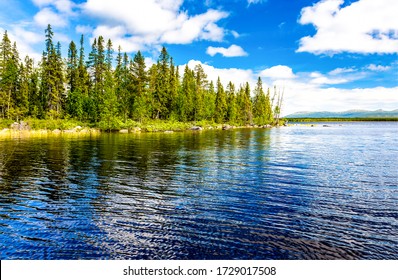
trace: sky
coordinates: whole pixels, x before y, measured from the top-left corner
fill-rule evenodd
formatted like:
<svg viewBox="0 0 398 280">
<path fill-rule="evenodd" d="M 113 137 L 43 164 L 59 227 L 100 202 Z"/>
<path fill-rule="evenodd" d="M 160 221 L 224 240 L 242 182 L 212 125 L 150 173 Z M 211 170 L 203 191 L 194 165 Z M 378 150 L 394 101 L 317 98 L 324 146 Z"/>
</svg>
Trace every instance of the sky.
<svg viewBox="0 0 398 280">
<path fill-rule="evenodd" d="M 54 39 L 61 42 L 65 56 L 71 39 L 78 43 L 82 33 L 86 39 L 86 52 L 90 52 L 90 42 L 100 35 L 112 40 L 116 50 L 120 44 L 122 51 L 132 56 L 139 50 L 144 54 L 148 67 L 157 60 L 161 47 L 165 46 L 177 65 L 193 67 L 198 64 L 202 65 L 210 80 L 216 80 L 219 75 L 225 85 L 231 80 L 238 86 L 248 81 L 253 89 L 259 76 L 262 80 L 264 88 L 284 92 L 282 115 L 304 111 L 328 111 L 398 109 L 398 9 L 398 0 L 206 0 L 202 1 L 184 0 L 0 0 L 0 33 L 7 31 L 12 40 L 16 42 L 22 57 L 27 54 L 39 61 L 44 47 L 44 31 L 48 24 L 52 25 L 55 34 Z"/>
</svg>

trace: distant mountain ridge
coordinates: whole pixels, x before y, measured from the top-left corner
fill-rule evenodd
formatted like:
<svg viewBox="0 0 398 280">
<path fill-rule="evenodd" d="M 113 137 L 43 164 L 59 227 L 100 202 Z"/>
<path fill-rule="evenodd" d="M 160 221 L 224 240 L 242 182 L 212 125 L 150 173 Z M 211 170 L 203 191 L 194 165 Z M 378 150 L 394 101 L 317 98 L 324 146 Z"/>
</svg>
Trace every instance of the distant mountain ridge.
<svg viewBox="0 0 398 280">
<path fill-rule="evenodd" d="M 330 112 L 326 111 L 318 112 L 298 112 L 285 116 L 285 118 L 398 118 L 398 109 L 390 111 L 378 110 L 373 111 L 359 110 L 352 110 L 341 112 Z"/>
</svg>

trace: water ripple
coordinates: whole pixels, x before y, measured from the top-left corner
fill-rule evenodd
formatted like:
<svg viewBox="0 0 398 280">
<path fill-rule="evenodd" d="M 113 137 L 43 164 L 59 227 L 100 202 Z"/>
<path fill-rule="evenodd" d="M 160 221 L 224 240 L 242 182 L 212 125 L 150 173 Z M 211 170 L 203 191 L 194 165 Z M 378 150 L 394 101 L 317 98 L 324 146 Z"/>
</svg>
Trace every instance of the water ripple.
<svg viewBox="0 0 398 280">
<path fill-rule="evenodd" d="M 367 123 L 323 128 L 292 127 L 268 130 L 254 129 L 192 133 L 128 135 L 107 134 L 93 138 L 67 139 L 61 137 L 38 139 L 0 140 L 0 259 L 397 259 L 398 243 L 398 173 L 397 124 L 365 124 Z"/>
</svg>

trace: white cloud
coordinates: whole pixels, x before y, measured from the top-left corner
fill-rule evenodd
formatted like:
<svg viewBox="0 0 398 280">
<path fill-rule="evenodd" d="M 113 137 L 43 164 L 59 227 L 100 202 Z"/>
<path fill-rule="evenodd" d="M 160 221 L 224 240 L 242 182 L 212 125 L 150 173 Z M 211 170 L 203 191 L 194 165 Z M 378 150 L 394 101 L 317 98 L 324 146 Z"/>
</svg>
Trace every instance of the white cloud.
<svg viewBox="0 0 398 280">
<path fill-rule="evenodd" d="M 26 30 L 23 26 L 16 25 L 12 29 L 7 31 L 9 37 L 11 41 L 17 43 L 17 47 L 20 57 L 22 60 L 27 56 L 34 59 L 36 63 L 40 61 L 41 57 L 41 53 L 37 52 L 33 47 L 34 45 L 43 41 L 43 35 L 41 34 Z M 1 28 L 0 27 L 0 33 L 3 34 L 6 31 Z"/>
<path fill-rule="evenodd" d="M 248 82 L 253 88 L 257 80 L 252 70 L 248 69 L 230 68 L 217 68 L 213 66 L 206 64 L 196 60 L 190 60 L 187 65 L 190 69 L 194 69 L 195 66 L 199 64 L 202 65 L 203 68 L 208 77 L 208 81 L 213 81 L 215 84 L 219 76 L 224 86 L 225 86 L 231 81 L 237 86 L 242 85 Z M 180 67 L 180 71 L 183 71 L 184 65 Z"/>
<path fill-rule="evenodd" d="M 282 108 L 282 115 L 287 115 L 295 112 L 304 111 L 343 111 L 355 109 L 372 110 L 382 109 L 387 110 L 395 110 L 398 103 L 398 87 L 392 88 L 379 87 L 369 88 L 344 89 L 334 88 L 320 88 L 316 85 L 310 85 L 302 83 L 289 83 L 285 85 L 284 104 Z"/>
<path fill-rule="evenodd" d="M 53 4 L 58 0 L 32 0 L 32 2 L 36 5 L 40 7 L 52 4 Z"/>
<path fill-rule="evenodd" d="M 247 56 L 248 54 L 239 46 L 235 45 L 231 45 L 231 46 L 227 48 L 221 47 L 211 47 L 211 46 L 207 48 L 207 54 L 209 54 L 211 56 L 215 56 L 216 54 L 220 54 L 224 56 L 225 57 L 234 57 Z"/>
<path fill-rule="evenodd" d="M 73 14 L 73 11 L 72 11 L 75 6 L 75 5 L 72 1 L 66 0 L 57 0 L 59 1 L 55 1 L 54 5 L 57 9 L 59 11 L 63 13 L 69 14 Z"/>
<path fill-rule="evenodd" d="M 311 84 L 322 85 L 326 85 L 341 84 L 349 82 L 349 80 L 345 78 L 330 78 L 318 72 L 314 72 L 310 74 L 310 76 L 312 79 L 310 81 Z"/>
<path fill-rule="evenodd" d="M 275 79 L 292 79 L 296 77 L 293 72 L 291 68 L 287 66 L 282 65 L 278 65 L 264 70 L 260 72 L 260 76 Z"/>
<path fill-rule="evenodd" d="M 33 3 L 40 8 L 49 6 L 53 6 L 60 12 L 68 14 L 72 14 L 73 13 L 72 10 L 76 5 L 75 3 L 69 0 L 33 0 Z"/>
<path fill-rule="evenodd" d="M 237 32 L 233 30 L 231 31 L 230 32 L 234 38 L 239 38 L 240 36 L 241 35 Z"/>
<path fill-rule="evenodd" d="M 138 37 L 125 37 L 126 30 L 121 26 L 110 27 L 105 25 L 100 25 L 92 33 L 93 37 L 91 41 L 95 38 L 102 36 L 107 39 L 111 39 L 114 47 L 116 48 L 121 45 L 123 52 L 131 52 L 139 50 L 144 42 L 138 40 Z"/>
<path fill-rule="evenodd" d="M 78 25 L 75 27 L 76 33 L 83 34 L 89 34 L 93 32 L 93 28 L 91 26 L 83 25 Z"/>
<path fill-rule="evenodd" d="M 214 10 L 210 10 L 203 14 L 194 16 L 190 18 L 186 15 L 178 17 L 178 21 L 181 21 L 181 25 L 178 27 L 167 31 L 161 36 L 160 40 L 166 43 L 183 44 L 187 44 L 192 42 L 195 40 L 200 39 L 212 41 L 220 41 L 223 39 L 225 31 L 214 23 L 216 21 L 227 16 L 226 13 Z"/>
<path fill-rule="evenodd" d="M 54 12 L 52 9 L 47 7 L 48 8 L 44 8 L 37 13 L 34 17 L 35 22 L 42 27 L 46 27 L 49 23 L 53 26 L 60 27 L 65 27 L 67 24 L 67 22 L 64 17 L 63 17 L 59 14 Z"/>
<path fill-rule="evenodd" d="M 387 71 L 391 69 L 391 66 L 385 66 L 379 65 L 371 64 L 367 66 L 367 69 L 372 71 L 381 72 Z"/>
<path fill-rule="evenodd" d="M 102 29 L 107 28 L 111 30 L 115 29 L 124 30 L 123 33 L 118 33 L 118 40 L 127 42 L 131 48 L 136 44 L 136 50 L 149 45 L 156 45 L 164 43 L 177 44 L 187 44 L 197 40 L 221 41 L 225 35 L 226 31 L 216 24 L 219 20 L 227 17 L 228 13 L 218 10 L 209 10 L 204 13 L 195 15 L 190 15 L 185 11 L 180 10 L 183 0 L 167 0 L 163 1 L 155 0 L 148 0 L 144 1 L 136 0 L 127 1 L 121 0 L 106 1 L 98 0 L 88 0 L 82 7 L 84 12 L 90 16 L 102 19 Z M 98 34 L 100 30 L 96 30 L 94 33 Z M 107 34 L 101 34 L 107 36 Z"/>
<path fill-rule="evenodd" d="M 333 70 L 328 73 L 333 76 L 338 75 L 340 75 L 346 73 L 351 73 L 357 71 L 353 68 L 337 68 Z"/>
<path fill-rule="evenodd" d="M 394 0 L 361 0 L 354 2 L 347 6 L 342 7 L 344 0 L 322 0 L 310 7 L 306 7 L 302 9 L 299 23 L 304 24 L 312 24 L 316 29 L 316 34 L 313 36 L 307 36 L 300 39 L 300 46 L 297 52 L 309 52 L 314 54 L 347 52 L 358 53 L 398 53 L 398 19 L 396 12 L 398 9 L 398 1 Z"/>
<path fill-rule="evenodd" d="M 267 1 L 265 0 L 266 1 L 262 0 L 247 0 L 248 5 L 252 4 L 256 4 L 261 3 Z"/>
</svg>

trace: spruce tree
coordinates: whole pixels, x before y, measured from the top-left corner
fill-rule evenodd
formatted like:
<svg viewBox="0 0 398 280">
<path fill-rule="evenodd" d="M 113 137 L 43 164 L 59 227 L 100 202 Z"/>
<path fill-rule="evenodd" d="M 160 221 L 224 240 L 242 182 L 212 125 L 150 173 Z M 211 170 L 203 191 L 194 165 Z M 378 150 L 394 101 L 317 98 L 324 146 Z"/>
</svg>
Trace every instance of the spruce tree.
<svg viewBox="0 0 398 280">
<path fill-rule="evenodd" d="M 78 103 L 83 105 L 82 106 L 80 111 L 80 107 L 76 111 L 79 119 L 90 120 L 91 105 L 92 103 L 89 95 L 90 83 L 90 78 L 85 60 L 84 43 L 84 36 L 81 34 L 79 53 L 78 69 L 78 73 L 76 85 L 77 91 L 80 94 Z"/>
<path fill-rule="evenodd" d="M 243 120 L 245 125 L 250 124 L 250 126 L 253 122 L 252 104 L 251 97 L 250 92 L 251 94 L 250 87 L 250 86 L 248 82 L 247 81 L 244 87 L 243 100 Z"/>
<path fill-rule="evenodd" d="M 196 86 L 195 90 L 194 101 L 195 106 L 194 113 L 194 120 L 202 120 L 204 117 L 204 110 L 205 112 L 204 103 L 204 98 L 205 92 L 208 88 L 208 85 L 207 76 L 201 64 L 199 64 L 195 66 L 194 70 Z"/>
<path fill-rule="evenodd" d="M 215 110 L 215 121 L 218 123 L 223 123 L 226 121 L 227 113 L 227 105 L 226 94 L 225 92 L 222 84 L 219 77 L 218 76 L 217 85 L 216 99 Z"/>
<path fill-rule="evenodd" d="M 170 57 L 165 47 L 163 47 L 157 63 L 157 77 L 155 85 L 155 89 L 153 97 L 154 98 L 153 103 L 153 107 L 156 119 L 167 119 L 169 115 L 170 111 L 171 103 L 169 82 L 170 70 Z"/>
<path fill-rule="evenodd" d="M 148 75 L 146 71 L 145 59 L 139 50 L 134 57 L 133 61 L 130 65 L 130 70 L 132 77 L 134 97 L 132 110 L 131 111 L 131 116 L 136 120 L 141 122 L 150 117 L 150 105 L 148 93 Z"/>
<path fill-rule="evenodd" d="M 259 125 L 263 125 L 267 124 L 266 107 L 266 101 L 264 92 L 263 88 L 263 84 L 260 77 L 259 77 L 257 81 L 256 87 L 254 90 L 253 110 L 254 122 Z"/>
<path fill-rule="evenodd" d="M 196 83 L 194 73 L 187 65 L 184 70 L 184 74 L 181 87 L 182 87 L 179 95 L 178 106 L 179 115 L 181 121 L 190 121 L 194 120 L 195 106 L 195 99 Z"/>
<path fill-rule="evenodd" d="M 74 118 L 81 119 L 83 112 L 83 102 L 78 84 L 79 82 L 78 57 L 77 50 L 75 43 L 72 41 L 69 46 L 68 52 L 67 65 L 67 76 L 66 74 L 68 91 L 67 96 L 67 104 L 66 109 L 68 115 Z"/>
<path fill-rule="evenodd" d="M 115 90 L 115 83 L 112 68 L 112 61 L 113 49 L 111 40 L 109 39 L 107 42 L 105 60 L 105 64 L 103 86 L 99 107 L 99 112 L 101 120 L 101 127 L 109 130 L 117 128 L 119 126 L 118 121 L 118 105 L 117 98 Z"/>
<path fill-rule="evenodd" d="M 215 112 L 215 105 L 216 95 L 213 81 L 211 81 L 209 86 L 207 90 L 205 91 L 204 100 L 204 119 L 207 120 L 213 120 L 213 119 Z"/>
<path fill-rule="evenodd" d="M 2 39 L 0 47 L 0 100 L 1 114 L 3 118 L 5 117 L 9 119 L 14 118 L 14 108 L 16 91 L 18 87 L 19 71 L 19 57 L 15 45 L 13 47 L 9 38 L 7 32 L 5 32 Z"/>
<path fill-rule="evenodd" d="M 63 63 L 61 55 L 61 47 L 59 41 L 55 46 L 52 39 L 54 34 L 50 23 L 45 31 L 45 41 L 46 49 L 43 55 L 41 65 L 41 89 L 43 112 L 42 117 L 59 118 L 62 112 L 64 92 L 63 83 Z"/>
<path fill-rule="evenodd" d="M 230 81 L 228 84 L 227 89 L 227 118 L 230 123 L 236 123 L 237 112 L 236 97 L 235 92 L 235 88 L 234 84 Z"/>
</svg>

